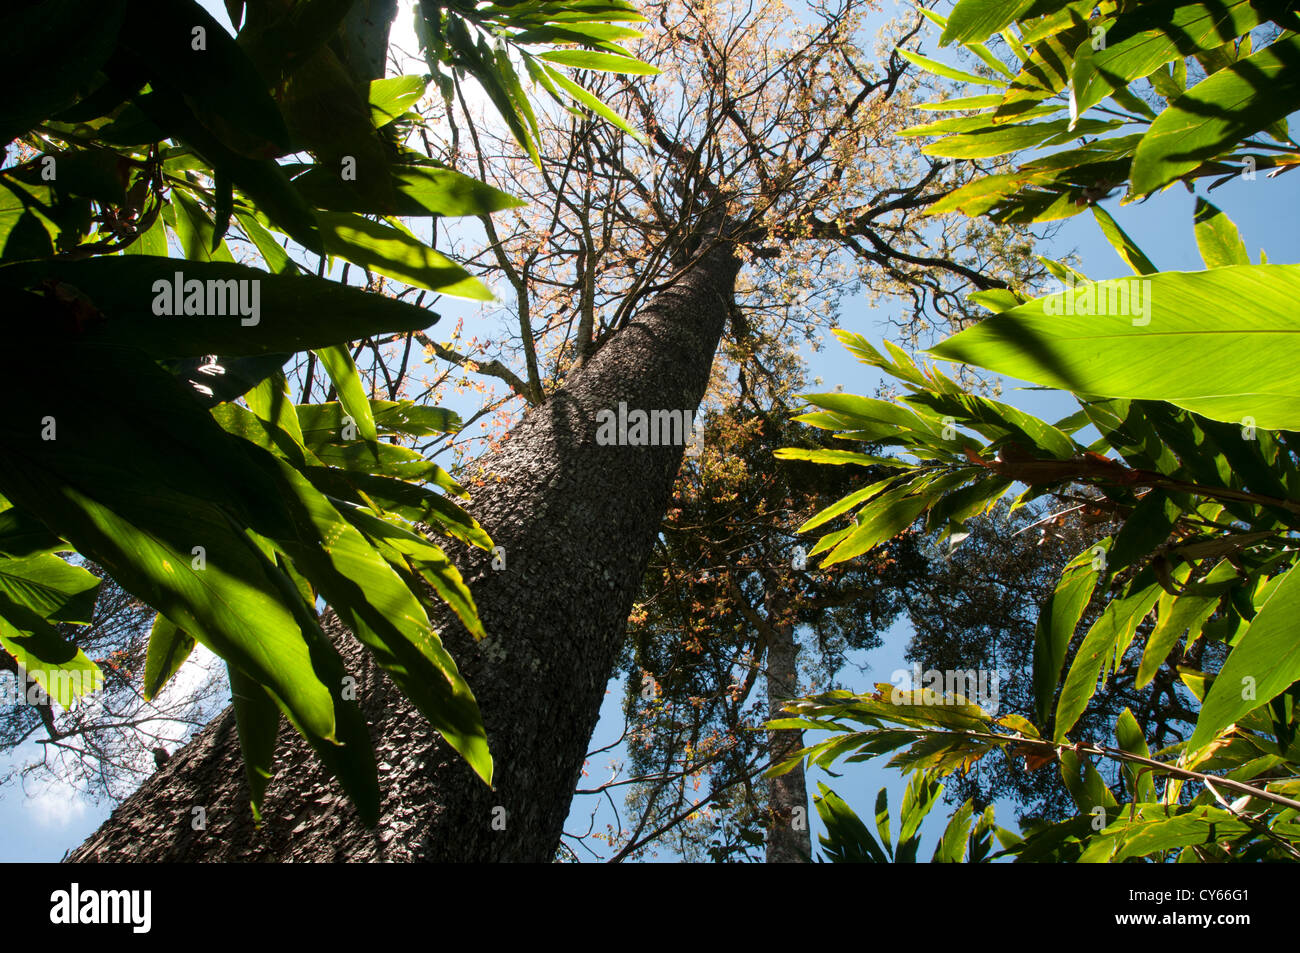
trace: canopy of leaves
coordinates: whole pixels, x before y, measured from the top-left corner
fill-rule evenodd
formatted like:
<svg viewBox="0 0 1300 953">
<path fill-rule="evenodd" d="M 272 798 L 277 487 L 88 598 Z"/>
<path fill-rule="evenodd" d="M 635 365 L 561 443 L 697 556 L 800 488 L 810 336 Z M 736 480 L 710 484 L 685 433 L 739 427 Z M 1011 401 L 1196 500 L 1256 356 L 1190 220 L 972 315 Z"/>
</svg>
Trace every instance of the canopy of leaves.
<svg viewBox="0 0 1300 953">
<path fill-rule="evenodd" d="M 1077 552 L 1041 609 L 1035 635 L 1032 714 L 995 717 L 965 700 L 882 690 L 873 696 L 827 696 L 794 704 L 791 724 L 839 733 L 803 753 L 816 764 L 896 752 L 891 764 L 942 772 L 963 771 L 995 751 L 1025 758 L 1031 767 L 1058 760 L 1079 816 L 1035 830 L 1007 851 L 1020 859 L 1122 860 L 1146 856 L 1187 861 L 1300 858 L 1295 698 L 1300 691 L 1297 640 L 1289 618 L 1296 608 L 1295 535 L 1300 525 L 1300 439 L 1294 431 L 1300 396 L 1290 369 L 1240 359 L 1242 343 L 1260 334 L 1284 354 L 1297 333 L 1289 268 L 1251 263 L 1231 222 L 1205 200 L 1199 203 L 1194 225 L 1206 271 L 1162 274 L 1096 201 L 1127 182 L 1129 202 L 1174 182 L 1288 169 L 1300 159 L 1284 120 L 1300 103 L 1293 81 L 1296 16 L 1290 5 L 1165 3 L 987 4 L 962 0 L 942 25 L 944 42 L 958 41 L 992 67 L 1002 63 L 981 42 L 999 29 L 1014 64 L 981 82 L 1002 92 L 953 104 L 981 112 L 912 131 L 941 138 L 925 151 L 957 158 L 1036 150 L 1013 174 L 983 177 L 934 206 L 1007 221 L 1044 221 L 1092 207 L 1103 233 L 1140 277 L 1146 304 L 1119 301 L 1116 282 L 1092 282 L 1057 262 L 1048 264 L 1067 290 L 1038 298 L 1027 288 L 979 296 L 995 315 L 938 345 L 932 353 L 1074 392 L 1081 410 L 1053 424 L 971 392 L 892 348 L 887 356 L 859 336 L 841 336 L 859 359 L 897 379 L 906 392 L 895 402 L 828 394 L 807 396 L 817 410 L 802 419 L 848 440 L 899 447 L 892 476 L 855 491 L 804 529 L 853 513 L 849 525 L 825 534 L 813 549 L 829 566 L 860 557 L 921 518 L 942 537 L 960 538 L 966 523 L 1020 486 L 1017 504 L 1050 493 L 1073 496 L 1074 506 L 1115 521 L 1116 531 Z M 1192 732 L 1151 753 L 1139 720 L 1128 708 L 1118 714 L 1110 743 L 1079 742 L 1080 719 L 1101 685 L 1136 664 L 1135 688 L 1148 686 L 1170 660 L 1197 703 Z M 1112 791 L 1086 756 L 1117 760 L 1125 771 L 1120 795 Z M 1096 597 L 1105 605 L 1076 645 L 1074 631 Z M 1145 77 L 1157 98 L 1143 98 L 1128 87 Z M 1206 76 L 1188 89 L 1189 62 Z M 1149 387 L 1125 375 L 1145 367 Z"/>
</svg>

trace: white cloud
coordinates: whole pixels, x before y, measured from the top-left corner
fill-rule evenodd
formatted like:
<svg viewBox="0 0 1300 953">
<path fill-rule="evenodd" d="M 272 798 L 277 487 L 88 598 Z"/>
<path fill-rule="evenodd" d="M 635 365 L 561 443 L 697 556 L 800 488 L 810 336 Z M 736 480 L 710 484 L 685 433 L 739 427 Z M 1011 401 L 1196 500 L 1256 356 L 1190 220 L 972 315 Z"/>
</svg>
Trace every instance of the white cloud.
<svg viewBox="0 0 1300 953">
<path fill-rule="evenodd" d="M 49 785 L 25 799 L 24 810 L 38 827 L 60 829 L 65 828 L 79 821 L 89 811 L 89 805 L 71 788 L 60 785 Z"/>
</svg>

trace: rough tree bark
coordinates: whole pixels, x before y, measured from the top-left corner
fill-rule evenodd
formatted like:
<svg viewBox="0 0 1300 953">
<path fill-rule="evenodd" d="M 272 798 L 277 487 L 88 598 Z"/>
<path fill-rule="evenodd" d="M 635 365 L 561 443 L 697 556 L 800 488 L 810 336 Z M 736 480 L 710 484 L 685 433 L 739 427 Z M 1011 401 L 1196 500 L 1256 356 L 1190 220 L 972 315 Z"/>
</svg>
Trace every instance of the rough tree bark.
<svg viewBox="0 0 1300 953">
<path fill-rule="evenodd" d="M 491 480 L 476 491 L 471 510 L 506 554 L 506 570 L 493 571 L 489 554 L 465 550 L 459 561 L 490 637 L 477 645 L 446 611 L 433 620 L 479 699 L 496 768 L 495 791 L 480 783 L 345 634 L 336 637 L 357 680 L 380 764 L 383 803 L 379 827 L 363 828 L 349 803 L 296 734 L 283 726 L 274 777 L 266 796 L 262 829 L 252 825 L 232 710 L 221 714 L 116 811 L 96 833 L 68 856 L 71 861 L 308 861 L 312 860 L 549 861 L 554 855 L 629 615 L 681 460 L 683 447 L 597 446 L 595 414 L 625 401 L 629 408 L 696 410 L 703 395 L 740 269 L 730 245 L 718 245 L 651 302 L 552 397 L 529 414 L 485 464 Z M 195 831 L 196 808 L 202 808 L 207 827 Z"/>
</svg>

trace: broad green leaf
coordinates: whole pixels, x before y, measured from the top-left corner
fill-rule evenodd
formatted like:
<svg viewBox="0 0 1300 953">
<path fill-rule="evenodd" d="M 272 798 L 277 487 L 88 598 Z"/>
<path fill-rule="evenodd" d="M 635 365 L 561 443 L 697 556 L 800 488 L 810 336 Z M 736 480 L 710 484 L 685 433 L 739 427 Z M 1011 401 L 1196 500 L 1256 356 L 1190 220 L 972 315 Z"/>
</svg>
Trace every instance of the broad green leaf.
<svg viewBox="0 0 1300 953">
<path fill-rule="evenodd" d="M 872 484 L 852 492 L 820 511 L 800 526 L 797 532 L 802 533 L 817 527 L 869 500 L 881 493 L 890 484 L 898 477 L 891 477 L 876 483 Z M 778 451 L 776 456 L 780 457 L 782 451 Z"/>
<path fill-rule="evenodd" d="M 1150 752 L 1146 742 L 1144 732 L 1129 708 L 1125 707 L 1118 717 L 1115 730 L 1117 742 L 1121 749 L 1131 754 L 1146 758 L 1150 758 Z M 1122 765 L 1131 800 L 1146 803 L 1154 801 L 1156 797 L 1154 780 L 1151 773 L 1130 762 L 1124 762 Z"/>
<path fill-rule="evenodd" d="M 267 84 L 242 47 L 195 0 L 135 0 L 127 5 L 128 13 L 121 35 L 122 46 L 145 72 L 155 89 L 167 87 L 183 97 L 189 109 L 211 135 L 239 154 L 258 160 L 291 152 L 290 138 L 277 104 L 268 91 Z M 202 44 L 197 43 L 195 29 L 202 29 Z"/>
<path fill-rule="evenodd" d="M 320 212 L 317 217 L 326 249 L 333 254 L 402 282 L 453 296 L 482 301 L 493 301 L 492 293 L 462 267 L 407 233 L 385 224 L 373 222 L 361 216 L 350 213 Z"/>
<path fill-rule="evenodd" d="M 1033 148 L 1038 146 L 1060 144 L 1082 136 L 1096 135 L 1117 127 L 1112 121 L 1085 120 L 1071 131 L 1069 120 L 1060 119 L 1027 124 L 1007 123 L 986 130 L 952 135 L 938 142 L 926 145 L 922 150 L 924 155 L 964 159 L 988 158 Z"/>
<path fill-rule="evenodd" d="M 377 427 L 383 432 L 422 435 L 456 432 L 462 424 L 458 415 L 444 408 L 418 405 L 410 401 L 392 401 L 369 399 L 369 408 Z M 315 444 L 336 441 L 342 427 L 345 408 L 336 402 L 296 405 L 298 421 L 308 443 Z"/>
<path fill-rule="evenodd" d="M 845 801 L 823 783 L 818 782 L 818 796 L 812 800 L 827 833 L 819 836 L 819 840 L 831 862 L 886 863 L 889 859 L 877 843 L 866 826 Z"/>
<path fill-rule="evenodd" d="M 102 686 L 103 676 L 98 666 L 81 650 L 61 636 L 53 626 L 27 605 L 13 601 L 5 592 L 0 592 L 0 648 L 8 652 L 22 669 L 42 687 L 56 703 L 67 709 L 78 698 L 96 691 Z"/>
<path fill-rule="evenodd" d="M 471 594 L 459 572 L 451 563 L 441 548 L 406 527 L 398 525 L 395 521 L 382 519 L 364 508 L 340 504 L 342 515 L 389 557 L 390 562 L 402 562 L 401 557 L 406 557 L 414 568 L 425 578 L 444 602 L 455 611 L 467 630 L 477 639 L 483 639 L 486 635 Z"/>
<path fill-rule="evenodd" d="M 128 4 L 122 0 L 49 0 L 40 4 L 10 5 L 6 10 L 3 34 L 0 38 L 0 55 L 6 65 L 7 80 L 5 96 L 0 100 L 0 140 L 7 144 L 35 125 L 75 101 L 80 93 L 88 92 L 96 74 L 115 49 Z"/>
<path fill-rule="evenodd" d="M 1027 450 L 1035 449 L 1049 457 L 1059 460 L 1066 460 L 1075 456 L 1079 449 L 1068 436 L 1045 422 L 1012 406 L 974 394 L 939 395 L 921 392 L 902 399 L 906 404 L 923 406 L 945 416 L 951 416 L 959 425 L 969 427 L 990 438 L 1013 441 Z"/>
<path fill-rule="evenodd" d="M 417 165 L 393 165 L 392 170 L 392 184 L 396 202 L 394 213 L 403 216 L 475 216 L 523 206 L 527 203 L 477 180 L 451 170 Z M 332 211 L 357 213 L 374 212 L 365 196 L 353 189 L 332 170 L 315 166 L 294 180 L 294 185 L 304 197 L 318 208 Z"/>
<path fill-rule="evenodd" d="M 197 262 L 220 262 L 233 263 L 234 259 L 224 241 L 213 241 L 216 234 L 212 220 L 198 203 L 181 188 L 172 188 L 173 205 L 175 209 L 174 226 L 185 258 Z"/>
<path fill-rule="evenodd" d="M 94 574 L 55 555 L 43 554 L 19 558 L 0 557 L 0 593 L 19 605 L 26 606 L 48 621 L 87 624 L 91 621 L 101 579 Z"/>
<path fill-rule="evenodd" d="M 67 550 L 72 548 L 54 534 L 31 514 L 13 506 L 10 502 L 0 497 L 0 555 L 17 559 Z"/>
<path fill-rule="evenodd" d="M 409 108 L 423 96 L 427 83 L 421 76 L 407 75 L 384 79 L 372 80 L 370 84 L 369 97 L 372 119 L 377 129 L 402 116 Z"/>
<path fill-rule="evenodd" d="M 842 451 L 826 449 L 780 448 L 774 455 L 777 459 L 794 460 L 834 465 L 853 464 L 864 466 L 884 466 L 899 467 L 908 465 L 892 458 L 872 456 L 851 451 Z"/>
<path fill-rule="evenodd" d="M 1231 838 L 1252 831 L 1251 826 L 1220 809 L 1197 804 L 1178 816 L 1170 817 L 1162 804 L 1148 815 L 1145 808 L 1136 822 L 1129 820 L 1130 815 L 1127 809 L 1120 810 L 1114 823 L 1090 843 L 1079 860 L 1084 863 L 1118 863 L 1130 858 L 1147 856 L 1162 851 Z"/>
<path fill-rule="evenodd" d="M 952 815 L 933 854 L 933 863 L 961 863 L 966 853 L 967 840 L 973 820 L 973 803 L 968 799 Z"/>
<path fill-rule="evenodd" d="M 997 314 L 932 348 L 936 357 L 974 364 L 1013 377 L 1082 394 L 1167 401 L 1213 419 L 1238 423 L 1248 417 L 1262 429 L 1300 429 L 1300 324 L 1293 304 L 1300 296 L 1300 266 L 1260 265 L 1226 267 L 1198 273 L 1165 272 L 1140 279 L 1096 282 Z"/>
<path fill-rule="evenodd" d="M 897 862 L 914 862 L 919 842 L 918 833 L 921 823 L 941 797 L 944 786 L 937 779 L 922 772 L 914 772 L 910 778 L 900 809 L 900 829 L 895 857 Z"/>
<path fill-rule="evenodd" d="M 240 227 L 262 256 L 270 270 L 276 274 L 297 274 L 300 270 L 298 265 L 294 263 L 285 250 L 255 216 L 237 211 L 234 216 Z M 165 254 L 165 250 L 159 254 Z"/>
<path fill-rule="evenodd" d="M 46 280 L 66 283 L 81 291 L 108 320 L 91 325 L 85 340 L 136 346 L 152 357 L 166 358 L 279 353 L 331 345 L 389 331 L 422 330 L 438 320 L 435 313 L 383 296 L 310 276 L 275 275 L 236 264 L 189 262 L 144 256 L 15 263 L 0 268 L 0 288 L 40 288 Z M 182 315 L 154 314 L 154 306 L 174 311 L 176 274 L 183 280 L 203 282 L 204 311 L 225 310 L 227 314 Z M 248 305 L 256 301 L 258 314 L 245 317 L 231 307 L 230 288 L 244 291 Z"/>
<path fill-rule="evenodd" d="M 224 433 L 199 402 L 188 399 L 182 384 L 146 357 L 129 349 L 83 347 L 67 350 L 55 373 L 43 368 L 50 384 L 47 393 L 28 395 L 19 371 L 10 365 L 12 419 L 0 423 L 0 436 L 10 450 L 0 460 L 0 482 L 6 497 L 64 534 L 77 550 L 100 565 L 126 589 L 213 650 L 271 688 L 312 735 L 326 742 L 335 734 L 335 707 L 319 674 L 330 656 L 313 652 L 304 637 L 320 633 L 309 607 L 283 597 L 284 579 L 238 526 L 283 519 L 284 507 L 269 484 L 243 462 L 240 448 L 249 446 Z M 43 441 L 27 423 L 48 412 L 61 422 L 57 441 Z M 112 388 L 118 392 L 90 418 L 76 409 Z M 131 379 L 131 388 L 110 385 L 121 379 Z M 120 258 L 124 265 L 141 259 Z"/>
<path fill-rule="evenodd" d="M 930 498 L 923 493 L 914 493 L 912 483 L 895 488 L 883 494 L 858 513 L 857 521 L 820 564 L 823 568 L 847 561 L 869 551 L 909 527 L 924 511 Z"/>
<path fill-rule="evenodd" d="M 1119 17 L 1106 33 L 1104 46 L 1095 50 L 1089 45 L 1082 47 L 1075 61 L 1072 76 L 1073 108 L 1080 114 L 1132 81 L 1148 75 L 1172 60 L 1217 47 L 1233 37 L 1246 33 L 1261 22 L 1261 15 L 1249 0 L 1221 3 L 1189 3 L 1183 0 L 1146 0 L 1141 4 Z"/>
<path fill-rule="evenodd" d="M 1001 94 L 985 94 L 975 96 L 947 99 L 930 103 L 917 104 L 915 108 L 925 111 L 959 111 L 973 109 L 983 109 L 996 106 L 1001 102 L 1002 98 Z"/>
<path fill-rule="evenodd" d="M 1237 577 L 1235 569 L 1226 559 L 1213 569 L 1202 586 L 1176 596 L 1167 592 L 1161 594 L 1156 625 L 1145 648 L 1135 680 L 1135 688 L 1142 689 L 1151 681 L 1179 640 L 1189 632 L 1189 642 L 1200 634 L 1201 629 L 1217 608 L 1225 585 Z M 1188 577 L 1188 567 L 1183 567 L 1174 577 L 1181 584 Z"/>
<path fill-rule="evenodd" d="M 1260 51 L 1206 78 L 1173 102 L 1152 124 L 1135 154 L 1131 177 L 1131 195 L 1135 198 L 1149 194 L 1233 147 L 1235 143 L 1289 116 L 1300 96 L 1300 36 L 1289 34 Z"/>
<path fill-rule="evenodd" d="M 404 582 L 364 538 L 303 475 L 279 459 L 266 455 L 256 461 L 277 477 L 283 499 L 293 512 L 295 525 L 289 534 L 267 537 L 291 557 L 399 687 L 485 782 L 491 782 L 492 764 L 477 703 L 456 666 L 433 631 L 422 606 Z"/>
<path fill-rule="evenodd" d="M 485 531 L 459 506 L 441 494 L 405 481 L 368 473 L 350 473 L 331 468 L 309 467 L 304 471 L 315 487 L 329 496 L 363 503 L 360 493 L 385 509 L 413 523 L 425 523 L 433 530 L 486 550 L 493 545 Z"/>
<path fill-rule="evenodd" d="M 552 45 L 562 43 L 575 43 L 589 46 L 597 43 L 639 38 L 645 35 L 642 31 L 612 24 L 595 22 L 574 22 L 564 26 L 548 26 L 532 28 L 513 34 L 510 39 L 513 44 L 541 44 Z"/>
<path fill-rule="evenodd" d="M 1300 639 L 1296 639 L 1295 620 L 1300 614 L 1300 572 L 1289 569 L 1273 590 L 1232 650 L 1206 696 L 1188 748 L 1195 749 L 1209 742 L 1218 732 L 1274 698 L 1300 678 Z"/>
<path fill-rule="evenodd" d="M 950 14 L 940 40 L 940 45 L 945 46 L 955 42 L 982 41 L 1016 21 L 1034 4 L 1034 0 L 960 0 Z"/>
</svg>

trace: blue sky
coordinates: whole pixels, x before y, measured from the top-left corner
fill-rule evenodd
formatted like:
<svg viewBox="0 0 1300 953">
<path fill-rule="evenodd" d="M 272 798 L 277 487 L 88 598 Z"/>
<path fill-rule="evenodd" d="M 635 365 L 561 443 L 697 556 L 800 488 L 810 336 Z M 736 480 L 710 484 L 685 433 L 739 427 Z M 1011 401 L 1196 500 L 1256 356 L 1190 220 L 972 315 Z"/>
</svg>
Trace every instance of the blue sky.
<svg viewBox="0 0 1300 953">
<path fill-rule="evenodd" d="M 90 834 L 108 814 L 109 804 L 89 804 L 66 792 L 52 790 L 28 798 L 18 786 L 0 788 L 0 861 L 55 861 Z M 1207 196 L 1236 222 L 1254 260 L 1262 247 L 1274 263 L 1300 263 L 1300 174 L 1284 175 L 1272 180 L 1261 174 L 1254 181 L 1234 180 Z M 1193 196 L 1178 185 L 1140 205 L 1120 206 L 1116 198 L 1104 205 L 1160 270 L 1198 270 L 1203 267 L 1192 234 Z M 1099 231 L 1091 216 L 1085 213 L 1065 222 L 1041 253 L 1056 259 L 1077 253 L 1080 270 L 1093 279 L 1125 277 L 1131 273 Z M 823 352 L 810 356 L 809 374 L 822 379 L 825 390 L 841 385 L 845 391 L 870 394 L 880 377 L 854 360 L 829 336 Z M 866 810 L 881 785 L 889 787 L 891 807 L 898 804 L 907 780 L 875 763 L 851 768 L 832 784 L 854 806 Z M 882 647 L 852 660 L 868 670 L 860 675 L 848 668 L 841 676 L 849 687 L 865 689 L 875 681 L 887 681 L 892 670 L 906 667 L 902 660 L 911 631 L 907 624 L 898 624 Z M 840 325 L 879 342 L 887 331 L 888 306 L 874 311 L 859 297 L 843 301 Z M 1051 420 L 1070 411 L 1070 402 L 1061 396 L 1014 389 L 1010 381 L 1001 399 Z M 612 682 L 591 746 L 592 750 L 612 742 L 621 730 L 621 686 Z M 587 830 L 593 799 L 576 798 L 567 830 Z M 591 781 L 607 775 L 606 762 L 620 752 L 595 758 L 590 765 Z M 927 857 L 944 817 L 933 816 L 921 857 Z M 598 830 L 609 819 L 608 807 L 596 815 Z M 218 1 L 203 4 L 224 20 Z M 1010 823 L 1010 810 L 1002 809 L 999 821 Z M 810 789 L 815 790 L 816 772 L 809 777 Z M 455 320 L 450 310 L 444 322 Z"/>
</svg>

